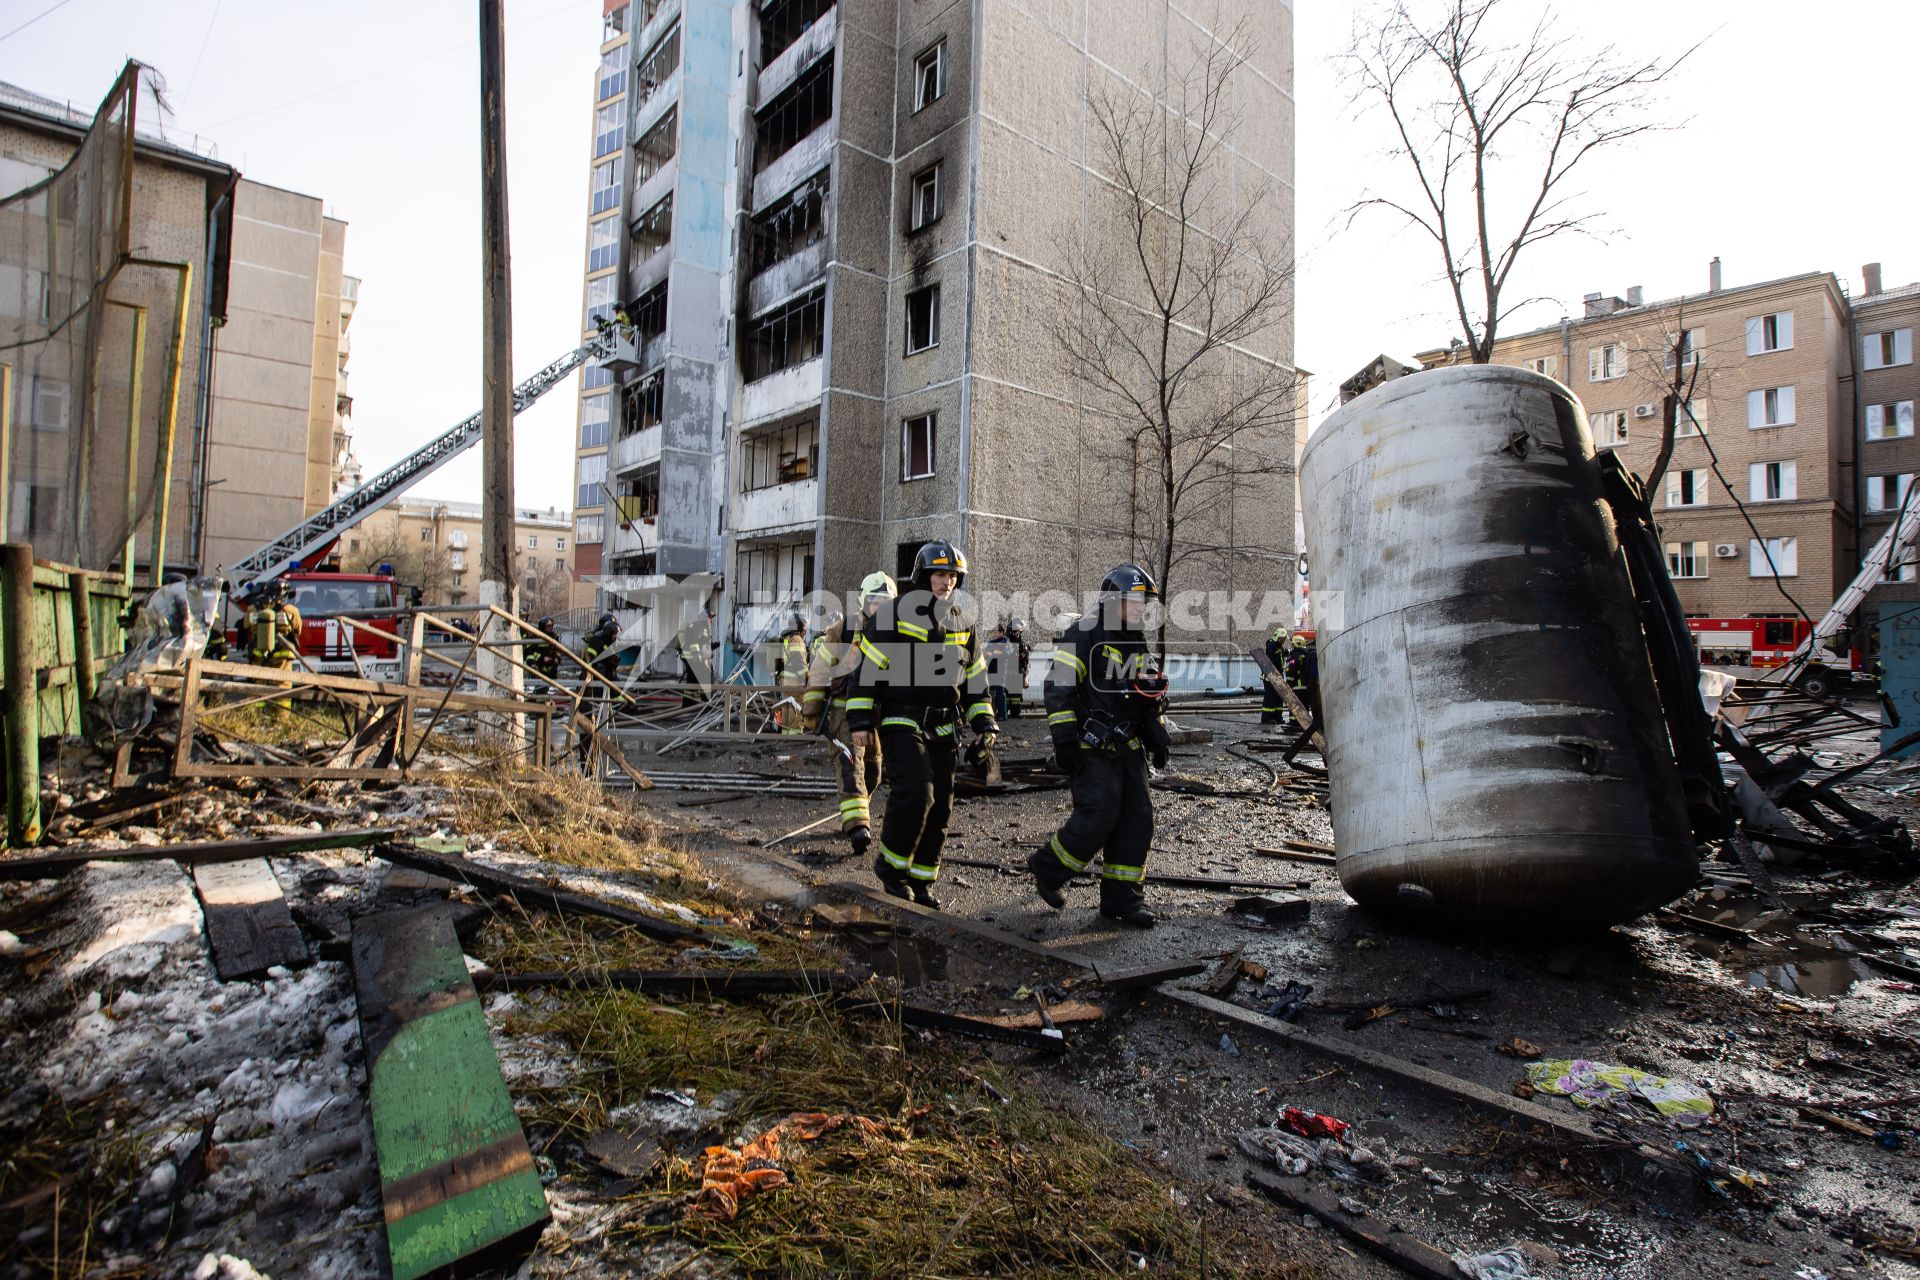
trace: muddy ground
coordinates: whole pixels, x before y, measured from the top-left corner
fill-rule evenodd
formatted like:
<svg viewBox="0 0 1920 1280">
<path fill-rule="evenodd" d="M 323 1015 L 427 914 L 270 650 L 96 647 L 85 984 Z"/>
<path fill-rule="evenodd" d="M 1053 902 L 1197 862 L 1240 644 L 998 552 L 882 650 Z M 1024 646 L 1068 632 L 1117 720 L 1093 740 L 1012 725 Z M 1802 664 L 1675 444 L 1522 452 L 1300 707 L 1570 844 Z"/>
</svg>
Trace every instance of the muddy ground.
<svg viewBox="0 0 1920 1280">
<path fill-rule="evenodd" d="M 1862 945 L 1896 957 L 1920 947 L 1920 899 L 1900 876 L 1873 878 L 1813 859 L 1766 868 L 1785 910 L 1761 900 L 1736 868 L 1715 865 L 1682 912 L 1750 930 L 1756 944 L 1719 940 L 1652 918 L 1598 934 L 1520 940 L 1413 933 L 1353 905 L 1330 868 L 1257 855 L 1253 847 L 1333 839 L 1323 797 L 1309 788 L 1275 789 L 1257 748 L 1272 740 L 1248 714 L 1185 714 L 1180 724 L 1214 731 L 1211 744 L 1176 749 L 1170 776 L 1261 797 L 1156 793 L 1157 829 L 1148 871 L 1292 882 L 1312 907 L 1306 924 L 1263 927 L 1231 912 L 1236 893 L 1150 887 L 1162 926 L 1147 933 L 1110 926 L 1095 914 L 1096 887 L 1076 887 L 1066 912 L 1049 911 L 1013 867 L 1065 817 L 1065 792 L 1042 790 L 959 801 L 947 855 L 1006 864 L 1007 870 L 949 865 L 938 886 L 945 915 L 1119 967 L 1235 953 L 1265 979 L 1242 977 L 1230 998 L 1250 1011 L 1271 1006 L 1291 981 L 1313 987 L 1297 1023 L 1320 1036 L 1511 1094 L 1527 1065 L 1498 1049 L 1519 1037 L 1551 1059 L 1589 1057 L 1697 1084 L 1716 1100 L 1713 1124 L 1684 1130 L 1640 1103 L 1600 1121 L 1604 1134 L 1674 1159 L 1658 1169 L 1598 1152 L 1571 1155 L 1511 1133 L 1453 1096 L 1160 998 L 1112 997 L 1106 1021 L 1070 1030 L 1071 1055 L 1027 1072 L 1036 1085 L 1076 1104 L 1158 1165 L 1230 1202 L 1251 1167 L 1236 1138 L 1291 1105 L 1345 1119 L 1386 1168 L 1363 1178 L 1337 1160 L 1304 1179 L 1450 1251 L 1479 1252 L 1522 1241 L 1544 1245 L 1558 1259 L 1541 1274 L 1583 1277 L 1919 1275 L 1920 1179 L 1915 1178 L 1916 987 L 1856 958 Z M 1051 981 L 1056 997 L 1087 989 L 1087 974 L 914 912 L 911 937 L 870 947 L 865 958 L 957 1008 L 1001 1008 L 1022 987 Z M 832 810 L 831 800 L 658 790 L 650 807 L 709 855 L 766 843 Z M 679 747 L 667 758 L 635 753 L 643 768 L 824 777 L 826 761 L 811 741 L 738 749 Z M 829 826 L 778 846 L 816 891 L 847 896 L 874 884 Z M 1879 766 L 1844 793 L 1874 811 L 1912 817 L 1904 777 Z M 1047 736 L 1036 718 L 1008 723 L 1001 754 L 1009 763 L 1043 758 Z M 1833 765 L 1872 754 L 1865 737 L 1821 753 Z M 1700 1177 L 1675 1180 L 1674 1168 L 1706 1161 Z M 1807 1116 L 1803 1106 L 1841 1114 L 1841 1125 Z M 1540 1100 L 1573 1116 L 1567 1099 Z"/>
</svg>

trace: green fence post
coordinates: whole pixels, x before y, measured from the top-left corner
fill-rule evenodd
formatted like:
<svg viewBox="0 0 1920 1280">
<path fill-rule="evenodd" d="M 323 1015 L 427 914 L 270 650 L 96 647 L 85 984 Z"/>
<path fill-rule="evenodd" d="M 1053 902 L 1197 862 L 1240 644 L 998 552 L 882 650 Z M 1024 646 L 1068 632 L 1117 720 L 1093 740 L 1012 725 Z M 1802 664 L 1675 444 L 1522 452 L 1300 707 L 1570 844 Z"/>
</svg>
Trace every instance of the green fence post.
<svg viewBox="0 0 1920 1280">
<path fill-rule="evenodd" d="M 39 794 L 39 713 L 37 672 L 34 660 L 34 611 L 33 558 L 31 546 L 24 543 L 0 544 L 0 640 L 3 644 L 4 716 L 7 743 L 9 844 L 19 848 L 36 844 L 42 833 Z"/>
</svg>

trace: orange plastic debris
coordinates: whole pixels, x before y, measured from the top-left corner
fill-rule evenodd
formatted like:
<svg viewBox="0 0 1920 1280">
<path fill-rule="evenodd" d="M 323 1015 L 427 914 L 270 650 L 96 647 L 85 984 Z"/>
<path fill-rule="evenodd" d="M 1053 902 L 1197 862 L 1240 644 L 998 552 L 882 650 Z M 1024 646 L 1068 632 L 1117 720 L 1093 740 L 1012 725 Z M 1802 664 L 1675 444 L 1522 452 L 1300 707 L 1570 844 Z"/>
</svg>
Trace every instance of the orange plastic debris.
<svg viewBox="0 0 1920 1280">
<path fill-rule="evenodd" d="M 705 1149 L 701 1189 L 695 1210 L 726 1221 L 736 1216 L 742 1202 L 754 1194 L 790 1185 L 788 1171 L 781 1166 L 783 1138 L 812 1142 L 842 1127 L 853 1125 L 866 1137 L 884 1137 L 883 1126 L 868 1118 L 848 1113 L 814 1113 L 794 1113 L 739 1149 L 721 1145 Z"/>
</svg>

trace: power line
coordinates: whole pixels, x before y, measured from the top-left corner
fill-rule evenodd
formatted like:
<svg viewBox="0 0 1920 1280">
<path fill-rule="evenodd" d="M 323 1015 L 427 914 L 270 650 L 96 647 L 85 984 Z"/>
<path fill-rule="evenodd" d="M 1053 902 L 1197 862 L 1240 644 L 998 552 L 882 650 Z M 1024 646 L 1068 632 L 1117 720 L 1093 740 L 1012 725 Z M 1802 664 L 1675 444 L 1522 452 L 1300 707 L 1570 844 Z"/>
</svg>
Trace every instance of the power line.
<svg viewBox="0 0 1920 1280">
<path fill-rule="evenodd" d="M 1794 597 L 1787 591 L 1767 540 L 1759 531 L 1746 507 L 1721 469 L 1720 461 L 1704 426 L 1693 413 L 1690 403 L 1683 402 L 1680 407 L 1694 424 L 1699 438 L 1707 449 L 1712 469 L 1738 510 L 1766 559 L 1775 586 L 1779 593 L 1811 627 L 1815 622 Z"/>
<path fill-rule="evenodd" d="M 213 8 L 198 52 L 180 101 L 183 103 L 189 98 L 207 49 L 223 0 L 215 0 Z"/>
<path fill-rule="evenodd" d="M 33 25 L 71 2 L 71 0 L 58 0 L 54 4 L 34 17 L 0 36 L 0 41 L 4 41 Z"/>
</svg>

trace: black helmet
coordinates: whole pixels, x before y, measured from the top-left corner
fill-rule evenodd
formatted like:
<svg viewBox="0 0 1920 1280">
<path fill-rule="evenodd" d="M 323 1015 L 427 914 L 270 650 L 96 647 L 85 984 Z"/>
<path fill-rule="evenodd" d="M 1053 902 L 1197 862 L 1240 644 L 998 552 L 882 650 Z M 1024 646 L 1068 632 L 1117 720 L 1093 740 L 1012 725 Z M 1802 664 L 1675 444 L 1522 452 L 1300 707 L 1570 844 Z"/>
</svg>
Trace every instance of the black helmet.
<svg viewBox="0 0 1920 1280">
<path fill-rule="evenodd" d="M 1159 595 L 1156 581 L 1149 572 L 1135 563 L 1129 562 L 1110 571 L 1101 583 L 1100 592 L 1103 597 L 1136 598 L 1148 601 L 1158 601 Z"/>
<path fill-rule="evenodd" d="M 930 585 L 932 571 L 943 570 L 955 573 L 959 577 L 956 586 L 963 585 L 968 569 L 966 558 L 953 544 L 944 540 L 934 540 L 923 544 L 916 556 L 913 567 L 911 581 L 914 588 L 925 589 Z"/>
<path fill-rule="evenodd" d="M 551 633 L 554 629 L 556 624 L 555 619 L 551 616 L 542 616 L 537 623 L 537 628 L 541 631 Z"/>
<path fill-rule="evenodd" d="M 596 628 L 617 627 L 617 616 L 611 611 L 601 614 L 596 624 Z"/>
</svg>

